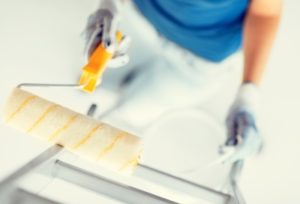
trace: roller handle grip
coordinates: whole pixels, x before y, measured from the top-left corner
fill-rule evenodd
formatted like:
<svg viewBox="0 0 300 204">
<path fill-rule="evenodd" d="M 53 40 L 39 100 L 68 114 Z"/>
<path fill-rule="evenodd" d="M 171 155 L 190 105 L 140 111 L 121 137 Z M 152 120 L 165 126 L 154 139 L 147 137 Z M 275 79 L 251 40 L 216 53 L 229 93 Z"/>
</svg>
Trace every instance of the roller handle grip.
<svg viewBox="0 0 300 204">
<path fill-rule="evenodd" d="M 99 45 L 92 54 L 87 64 L 83 67 L 82 72 L 82 74 L 79 83 L 80 85 L 84 85 L 82 89 L 85 91 L 90 93 L 94 91 L 96 88 L 98 80 L 100 79 L 104 72 L 108 62 L 112 59 L 114 53 L 105 47 L 104 42 L 101 42 Z M 119 44 L 123 36 L 121 32 L 119 30 L 116 34 L 116 39 Z"/>
</svg>

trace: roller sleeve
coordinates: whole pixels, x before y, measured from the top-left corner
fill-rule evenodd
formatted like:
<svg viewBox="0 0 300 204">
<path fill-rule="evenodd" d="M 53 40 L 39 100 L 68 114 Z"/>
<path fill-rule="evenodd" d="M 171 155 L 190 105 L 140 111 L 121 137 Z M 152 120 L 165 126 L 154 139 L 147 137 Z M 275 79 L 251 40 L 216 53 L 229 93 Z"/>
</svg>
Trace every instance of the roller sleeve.
<svg viewBox="0 0 300 204">
<path fill-rule="evenodd" d="M 101 165 L 114 170 L 125 172 L 131 172 L 138 162 L 142 149 L 142 143 L 139 137 L 133 135 L 96 120 L 85 115 L 77 113 L 67 108 L 51 102 L 18 88 L 15 88 L 8 100 L 4 112 L 4 119 L 7 124 L 30 135 L 54 144 L 59 144 L 78 155 L 93 161 Z"/>
</svg>

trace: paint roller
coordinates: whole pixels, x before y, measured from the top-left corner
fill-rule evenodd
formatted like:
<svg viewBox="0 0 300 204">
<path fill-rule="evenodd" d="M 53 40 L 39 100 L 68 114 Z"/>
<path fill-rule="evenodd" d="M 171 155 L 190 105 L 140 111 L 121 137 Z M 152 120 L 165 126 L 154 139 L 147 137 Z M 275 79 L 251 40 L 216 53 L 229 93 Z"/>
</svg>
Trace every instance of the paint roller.
<svg viewBox="0 0 300 204">
<path fill-rule="evenodd" d="M 75 112 L 67 108 L 43 99 L 38 96 L 16 87 L 13 91 L 6 104 L 4 114 L 4 120 L 9 125 L 28 134 L 54 144 L 59 144 L 74 153 L 113 170 L 124 172 L 131 172 L 137 164 L 142 150 L 142 144 L 140 138 L 129 133 L 118 129 L 87 116 Z"/>
<path fill-rule="evenodd" d="M 95 50 L 89 59 L 88 63 L 83 68 L 79 84 L 55 84 L 27 83 L 21 84 L 13 90 L 5 106 L 4 117 L 5 122 L 9 125 L 28 134 L 54 144 L 58 144 L 64 147 L 74 153 L 113 170 L 124 172 L 131 172 L 138 162 L 142 149 L 142 144 L 139 138 L 127 132 L 123 131 L 84 115 L 75 112 L 67 108 L 41 98 L 38 96 L 21 89 L 22 86 L 53 87 L 66 87 L 79 89 L 89 93 L 94 91 L 105 70 L 107 64 L 114 54 L 106 47 L 102 41 Z M 116 34 L 117 42 L 120 42 L 122 38 L 122 33 L 118 31 Z"/>
</svg>

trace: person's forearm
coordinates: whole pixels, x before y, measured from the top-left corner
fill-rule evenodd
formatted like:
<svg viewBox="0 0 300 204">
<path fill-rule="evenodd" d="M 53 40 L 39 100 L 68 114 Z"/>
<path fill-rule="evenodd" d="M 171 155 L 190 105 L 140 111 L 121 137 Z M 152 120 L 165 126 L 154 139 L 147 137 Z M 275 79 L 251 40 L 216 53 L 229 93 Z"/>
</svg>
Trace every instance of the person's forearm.
<svg viewBox="0 0 300 204">
<path fill-rule="evenodd" d="M 272 47 L 272 46 L 279 22 L 281 11 L 282 4 L 280 0 L 252 0 L 246 15 L 244 26 L 243 46 L 244 56 L 244 68 L 243 83 L 249 82 L 259 85 L 262 75 L 267 63 L 268 56 Z"/>
</svg>

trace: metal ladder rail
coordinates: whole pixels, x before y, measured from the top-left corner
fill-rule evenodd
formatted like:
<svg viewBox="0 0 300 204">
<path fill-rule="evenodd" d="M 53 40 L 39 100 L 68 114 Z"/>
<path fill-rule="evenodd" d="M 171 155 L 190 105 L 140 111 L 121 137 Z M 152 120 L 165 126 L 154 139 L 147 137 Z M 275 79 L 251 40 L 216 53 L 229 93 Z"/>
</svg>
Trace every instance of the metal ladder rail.
<svg viewBox="0 0 300 204">
<path fill-rule="evenodd" d="M 31 198 L 33 201 L 38 199 L 40 203 L 56 203 L 56 202 L 26 191 L 15 186 L 18 180 L 22 178 L 32 172 L 46 163 L 52 158 L 63 150 L 63 147 L 57 145 L 53 145 L 27 163 L 0 182 L 0 199 L 1 203 L 6 203 L 10 202 L 14 203 L 22 201 L 25 201 L 21 199 L 17 200 L 14 199 L 15 195 L 19 193 L 23 195 L 23 197 Z M 129 186 L 121 185 L 115 182 L 100 176 L 94 175 L 87 171 L 85 171 L 76 167 L 57 160 L 54 166 L 65 170 L 60 172 L 57 176 L 67 181 L 70 181 L 75 184 L 83 184 L 76 182 L 76 176 L 72 178 L 73 177 L 68 175 L 75 175 L 83 177 L 87 180 L 96 179 L 100 185 L 107 185 L 114 188 L 126 193 L 133 193 L 136 197 L 140 197 L 149 200 L 149 204 L 152 203 L 177 203 L 173 201 L 166 198 L 161 197 L 139 189 L 133 188 Z M 90 107 L 86 115 L 93 116 L 97 107 L 93 103 Z M 104 190 L 101 192 L 107 195 L 111 195 L 110 191 Z M 133 200 L 127 200 L 123 197 L 118 199 L 120 199 L 126 202 L 133 202 Z M 86 185 L 90 182 L 86 182 L 85 185 L 80 186 L 91 188 L 91 186 Z M 93 189 L 96 189 L 100 186 L 94 186 Z"/>
<path fill-rule="evenodd" d="M 233 198 L 229 195 L 219 192 L 215 190 L 183 179 L 159 170 L 140 164 L 139 164 L 133 176 L 144 178 L 155 183 L 158 182 L 163 186 L 175 190 L 189 194 L 196 197 L 203 198 L 208 201 L 211 201 L 215 203 L 227 203 Z M 60 178 L 84 187 L 91 188 L 95 190 L 95 187 L 87 186 L 87 183 L 80 183 L 70 176 L 63 172 L 68 172 L 74 175 L 82 176 L 88 178 L 86 179 L 96 178 L 99 183 L 105 183 L 113 186 L 120 189 L 120 186 L 123 191 L 129 193 L 134 193 L 138 195 L 143 196 L 150 197 L 159 203 L 161 201 L 167 203 L 172 203 L 173 201 L 153 195 L 138 189 L 135 189 L 129 186 L 120 185 L 116 183 L 107 179 L 92 174 L 75 166 L 66 163 L 62 161 L 56 160 L 54 166 L 62 171 L 56 175 Z M 60 153 L 63 148 L 57 145 L 54 145 L 36 157 L 26 164 L 21 168 L 9 176 L 0 183 L 0 200 L 6 188 L 11 190 L 11 185 L 22 177 L 30 172 L 34 169 L 40 166 L 53 157 L 59 153 Z M 92 105 L 88 111 L 88 115 L 93 115 L 96 106 Z M 235 182 L 232 182 L 233 189 L 238 189 L 236 186 L 236 179 Z M 240 195 L 240 193 L 236 190 L 234 196 Z M 14 191 L 20 191 L 20 189 L 14 189 Z M 235 199 L 237 201 L 234 203 L 242 203 Z M 25 190 L 21 190 L 25 195 Z"/>
</svg>

